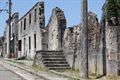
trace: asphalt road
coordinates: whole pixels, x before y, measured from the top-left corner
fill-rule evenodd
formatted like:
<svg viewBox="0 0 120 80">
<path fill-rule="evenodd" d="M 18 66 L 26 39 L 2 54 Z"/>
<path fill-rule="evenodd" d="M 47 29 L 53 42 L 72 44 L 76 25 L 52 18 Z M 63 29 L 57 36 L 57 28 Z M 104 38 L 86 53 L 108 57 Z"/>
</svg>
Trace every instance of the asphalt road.
<svg viewBox="0 0 120 80">
<path fill-rule="evenodd" d="M 24 80 L 22 79 L 17 75 L 7 69 L 0 65 L 0 80 Z"/>
</svg>

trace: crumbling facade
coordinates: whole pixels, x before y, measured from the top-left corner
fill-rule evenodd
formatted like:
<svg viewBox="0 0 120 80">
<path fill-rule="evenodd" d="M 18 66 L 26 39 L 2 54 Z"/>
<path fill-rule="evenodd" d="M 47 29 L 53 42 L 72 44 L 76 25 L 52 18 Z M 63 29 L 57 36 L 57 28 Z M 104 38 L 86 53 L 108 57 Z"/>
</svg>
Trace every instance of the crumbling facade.
<svg viewBox="0 0 120 80">
<path fill-rule="evenodd" d="M 10 32 L 12 33 L 9 33 L 9 29 L 10 31 L 9 26 L 9 20 L 6 21 L 7 25 L 5 28 L 4 35 L 4 46 L 3 44 L 4 48 L 4 52 L 3 50 L 4 54 L 4 57 L 10 57 L 11 56 L 13 58 L 18 57 L 18 41 L 17 43 L 18 39 L 18 22 L 19 18 L 18 20 L 19 16 L 18 12 L 17 12 L 12 15 L 11 26 L 11 31 Z M 10 54 L 9 51 L 9 42 L 11 44 L 10 49 Z M 9 37 L 10 38 L 10 42 L 9 39 Z M 9 36 L 10 34 L 10 37 Z"/>
<path fill-rule="evenodd" d="M 23 57 L 24 56 L 28 59 L 33 59 L 35 54 L 37 50 L 40 50 L 45 49 L 43 48 L 48 46 L 42 41 L 46 41 L 44 39 L 46 35 L 45 24 L 44 8 L 44 2 L 39 2 L 33 6 L 24 16 L 19 19 L 19 36 L 18 38 L 19 42 L 18 40 L 19 44 L 18 42 L 19 48 L 19 52 L 18 50 L 19 57 Z"/>
<path fill-rule="evenodd" d="M 95 14 L 91 12 L 89 12 L 88 15 L 88 49 L 89 55 L 88 53 L 89 65 L 89 72 L 93 74 L 94 72 L 94 74 L 98 72 L 102 74 L 103 73 L 98 71 L 98 70 L 100 67 L 102 72 L 102 65 L 99 65 L 98 61 L 99 62 L 100 62 L 98 57 L 101 57 L 102 56 L 100 52 L 99 54 L 100 45 L 99 47 L 100 43 L 100 27 L 98 21 L 98 20 Z M 82 43 L 81 38 L 82 34 L 81 29 L 81 24 L 79 25 L 77 25 L 69 28 L 65 30 L 64 39 L 64 47 L 63 49 L 66 55 L 66 57 L 71 67 L 75 68 L 76 69 L 80 69 L 80 66 L 81 62 L 80 62 L 82 57 L 81 52 L 81 41 Z M 102 57 L 100 60 L 102 61 Z"/>
<path fill-rule="evenodd" d="M 49 67 L 51 67 L 51 63 L 54 63 L 58 60 L 59 63 L 56 64 L 60 65 L 62 60 L 63 66 L 67 64 L 66 68 L 68 69 L 70 65 L 70 67 L 76 69 L 80 69 L 81 65 L 81 60 L 83 56 L 82 54 L 83 54 L 81 50 L 82 44 L 82 34 L 82 23 L 67 28 L 67 24 L 66 26 L 67 21 L 64 14 L 64 11 L 57 7 L 52 10 L 52 13 L 49 21 L 47 26 L 45 28 L 44 2 L 42 1 L 36 4 L 23 16 L 19 19 L 18 18 L 18 13 L 13 14 L 12 19 L 11 26 L 11 35 L 10 40 L 11 46 L 10 50 L 12 54 L 15 58 L 19 58 L 24 57 L 28 59 L 34 59 L 34 57 L 39 60 L 35 60 L 37 61 L 41 64 L 42 59 L 44 59 L 45 63 L 42 63 Z M 88 60 L 89 72 L 90 74 L 101 75 L 120 75 L 120 64 L 119 60 L 120 52 L 120 23 L 117 26 L 115 23 L 115 18 L 113 17 L 110 19 L 105 18 L 104 15 L 106 15 L 106 8 L 107 0 L 102 9 L 103 9 L 103 16 L 100 24 L 99 24 L 97 17 L 93 12 L 89 12 L 88 15 Z M 4 32 L 3 55 L 4 57 L 8 57 L 10 53 L 9 52 L 9 29 L 8 22 L 7 20 L 7 25 Z M 52 58 L 51 57 L 55 60 L 54 61 L 50 63 L 48 63 L 48 58 Z M 56 67 L 55 64 L 52 64 L 52 66 Z M 120 22 L 120 17 L 119 19 L 118 17 L 118 22 Z M 53 55 L 49 56 L 49 53 Z M 38 51 L 37 55 L 39 56 L 35 56 Z M 61 68 L 58 65 L 59 69 Z M 66 63 L 68 62 L 69 64 Z"/>
<path fill-rule="evenodd" d="M 119 77 L 120 73 L 120 68 L 119 64 L 120 65 L 119 61 L 120 47 L 120 32 L 119 34 L 120 30 L 120 18 L 118 17 L 117 16 L 118 22 L 116 22 L 116 17 L 113 17 L 109 18 L 105 16 L 107 16 L 106 12 L 107 14 L 107 8 L 108 0 L 106 0 L 104 5 L 103 6 L 102 11 L 103 9 L 102 22 L 102 26 L 104 33 L 104 39 L 103 43 L 104 41 L 104 47 L 105 45 L 104 49 L 104 53 L 106 58 L 105 58 L 104 62 L 106 62 L 105 66 L 106 68 L 106 74 L 109 75 L 118 75 Z"/>
<path fill-rule="evenodd" d="M 63 44 L 63 40 L 64 32 L 66 28 L 66 19 L 64 15 L 64 12 L 59 8 L 57 7 L 52 10 L 52 14 L 49 21 L 47 28 L 48 34 L 48 50 L 62 50 Z"/>
</svg>

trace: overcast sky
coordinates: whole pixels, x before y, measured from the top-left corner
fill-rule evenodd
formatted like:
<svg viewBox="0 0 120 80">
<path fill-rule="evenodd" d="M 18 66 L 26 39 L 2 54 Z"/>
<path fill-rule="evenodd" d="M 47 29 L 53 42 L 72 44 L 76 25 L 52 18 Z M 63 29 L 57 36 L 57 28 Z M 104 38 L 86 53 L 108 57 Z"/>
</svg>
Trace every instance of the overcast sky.
<svg viewBox="0 0 120 80">
<path fill-rule="evenodd" d="M 67 19 L 67 27 L 72 27 L 70 26 L 76 25 L 80 23 L 81 13 L 81 0 L 44 0 L 45 2 L 45 15 L 46 25 L 47 25 L 49 18 L 51 14 L 52 9 L 57 6 L 58 7 L 62 9 L 64 11 L 66 19 Z M 38 2 L 42 0 L 12 0 L 13 4 L 12 9 L 13 14 L 15 12 L 19 12 L 20 17 L 21 17 L 34 5 Z M 102 10 L 101 9 L 105 1 L 103 0 L 88 0 L 88 11 L 90 11 L 94 12 L 97 16 L 99 20 L 100 21 L 102 13 Z M 4 29 L 6 25 L 5 21 L 7 20 L 8 16 L 9 15 L 5 12 L 1 12 L 3 13 L 0 13 L 0 36 L 2 36 L 4 31 Z M 2 8 L 6 8 L 6 9 L 8 8 L 8 4 L 6 2 L 9 0 L 0 0 L 0 9 Z"/>
</svg>

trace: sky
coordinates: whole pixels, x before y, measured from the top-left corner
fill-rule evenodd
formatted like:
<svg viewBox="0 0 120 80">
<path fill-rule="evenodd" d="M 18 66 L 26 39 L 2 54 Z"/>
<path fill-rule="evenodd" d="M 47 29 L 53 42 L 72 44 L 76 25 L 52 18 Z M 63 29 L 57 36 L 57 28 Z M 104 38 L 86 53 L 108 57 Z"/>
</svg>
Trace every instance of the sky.
<svg viewBox="0 0 120 80">
<path fill-rule="evenodd" d="M 45 17 L 46 25 L 47 25 L 49 18 L 50 18 L 52 9 L 56 7 L 56 6 L 62 9 L 64 12 L 67 22 L 67 27 L 71 27 L 71 26 L 79 24 L 81 19 L 81 0 L 44 0 L 45 4 Z M 28 10 L 32 8 L 32 6 L 36 4 L 38 2 L 42 0 L 12 0 L 12 13 L 17 12 L 19 12 L 19 17 L 22 17 Z M 106 0 L 88 0 L 88 11 L 90 11 L 94 12 L 97 16 L 99 21 L 100 21 L 102 14 L 102 10 L 101 10 L 103 5 L 105 1 Z M 4 33 L 4 30 L 6 25 L 6 21 L 8 18 L 8 13 L 6 12 L 0 12 L 0 35 L 1 37 Z M 8 3 L 5 3 L 9 0 L 0 0 L 0 9 L 8 9 Z"/>
</svg>

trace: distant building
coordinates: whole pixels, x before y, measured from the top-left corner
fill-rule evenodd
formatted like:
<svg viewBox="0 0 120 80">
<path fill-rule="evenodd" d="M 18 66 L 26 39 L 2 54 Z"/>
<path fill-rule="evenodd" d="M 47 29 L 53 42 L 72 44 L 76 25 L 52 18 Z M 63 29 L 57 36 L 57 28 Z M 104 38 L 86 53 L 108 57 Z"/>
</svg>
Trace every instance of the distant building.
<svg viewBox="0 0 120 80">
<path fill-rule="evenodd" d="M 6 21 L 7 24 L 5 28 L 4 35 L 4 56 L 6 57 L 10 57 L 11 56 L 13 58 L 17 57 L 17 52 L 18 54 L 17 50 L 18 51 L 17 43 L 18 37 L 18 22 L 19 14 L 18 13 L 14 13 L 12 16 L 11 25 L 11 31 L 10 32 L 12 33 L 9 33 L 9 27 L 8 23 L 9 25 L 9 20 Z M 10 45 L 11 45 L 9 50 L 9 34 L 10 36 Z M 9 52 L 10 49 L 10 54 Z"/>
</svg>

